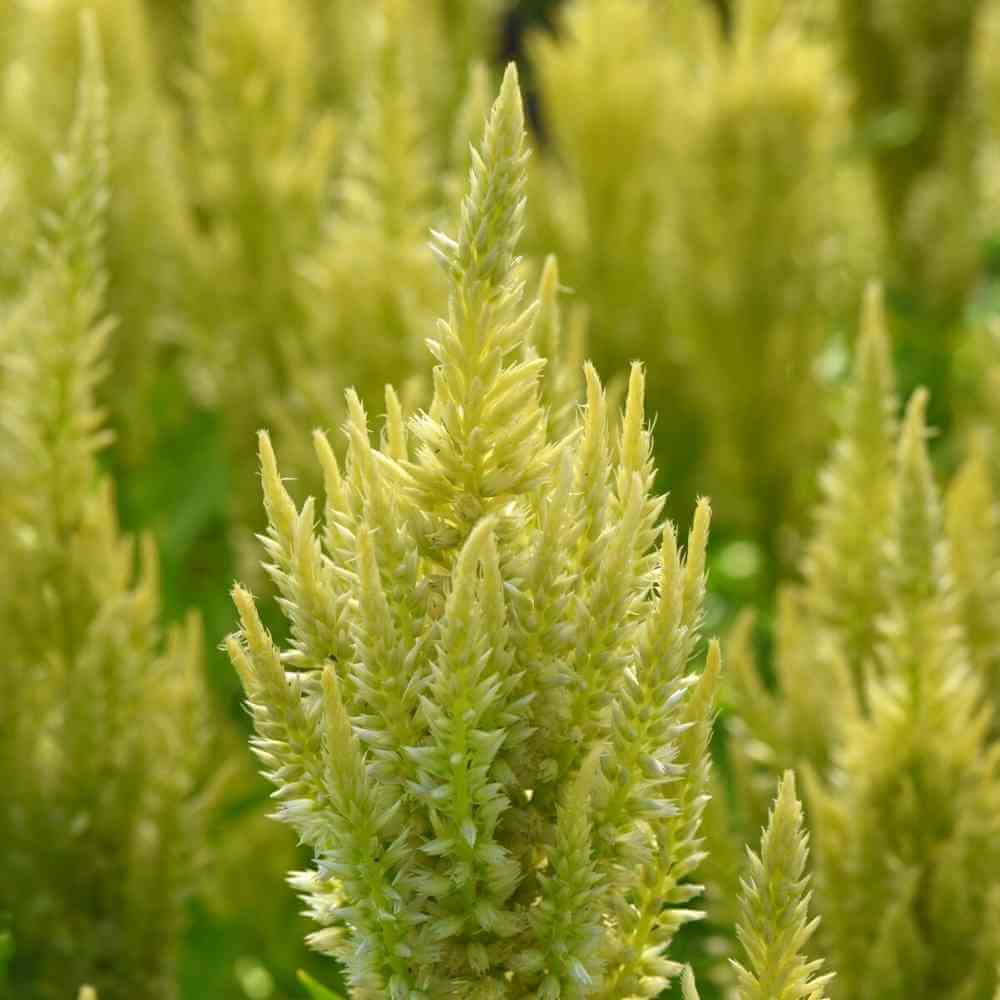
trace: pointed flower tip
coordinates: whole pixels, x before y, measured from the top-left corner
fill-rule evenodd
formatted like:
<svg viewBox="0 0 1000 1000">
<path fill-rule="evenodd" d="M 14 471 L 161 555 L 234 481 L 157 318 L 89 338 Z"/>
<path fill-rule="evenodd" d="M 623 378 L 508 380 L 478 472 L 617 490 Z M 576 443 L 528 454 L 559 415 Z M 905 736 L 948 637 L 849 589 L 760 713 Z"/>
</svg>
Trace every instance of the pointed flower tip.
<svg viewBox="0 0 1000 1000">
<path fill-rule="evenodd" d="M 794 803 L 797 799 L 796 781 L 794 771 L 788 768 L 780 778 L 778 787 L 777 800 L 778 803 Z"/>
<path fill-rule="evenodd" d="M 556 255 L 550 253 L 545 259 L 540 282 L 540 298 L 554 298 L 559 286 L 559 274 L 558 261 Z"/>
<path fill-rule="evenodd" d="M 505 68 L 500 93 L 501 98 L 505 97 L 508 99 L 515 98 L 520 101 L 519 75 L 516 63 L 514 60 L 508 62 Z"/>
<path fill-rule="evenodd" d="M 858 348 L 863 357 L 876 357 L 880 367 L 888 366 L 888 333 L 882 285 L 878 282 L 871 281 L 866 288 L 861 311 Z"/>
<path fill-rule="evenodd" d="M 258 454 L 262 464 L 270 464 L 274 462 L 275 458 L 273 447 L 268 430 L 263 428 L 257 430 Z"/>
<path fill-rule="evenodd" d="M 902 440 L 904 451 L 916 446 L 922 447 L 926 437 L 926 416 L 929 393 L 925 387 L 918 387 L 911 396 L 906 408 Z"/>
<path fill-rule="evenodd" d="M 715 678 L 720 674 L 722 662 L 721 653 L 721 647 L 718 639 L 712 639 L 709 643 L 706 664 L 703 672 L 703 676 L 707 676 L 710 680 Z"/>
<path fill-rule="evenodd" d="M 516 64 L 512 61 L 507 65 L 498 97 L 493 108 L 493 114 L 497 120 L 506 120 L 509 127 L 519 134 L 523 131 L 524 123 L 523 103 Z"/>
<path fill-rule="evenodd" d="M 914 415 L 913 419 L 923 419 L 926 415 L 927 404 L 929 399 L 929 392 L 926 387 L 920 386 L 912 393 L 908 407 L 908 412 L 912 412 Z"/>
<path fill-rule="evenodd" d="M 241 624 L 245 627 L 256 618 L 256 607 L 254 599 L 251 593 L 241 583 L 235 583 L 231 590 L 231 597 L 237 609 L 241 620 Z"/>
<path fill-rule="evenodd" d="M 695 512 L 695 518 L 696 522 L 703 522 L 706 530 L 711 520 L 712 506 L 710 497 L 703 495 L 697 498 Z"/>
<path fill-rule="evenodd" d="M 584 364 L 583 368 L 586 387 L 587 403 L 588 409 L 603 405 L 604 399 L 604 392 L 602 383 L 596 368 L 591 361 L 587 360 Z"/>
<path fill-rule="evenodd" d="M 345 400 L 349 414 L 348 423 L 351 421 L 367 423 L 367 413 L 359 395 L 355 387 L 351 386 L 345 392 Z"/>
<path fill-rule="evenodd" d="M 275 451 L 268 431 L 262 428 L 258 433 L 258 457 L 266 491 L 271 493 L 284 491 Z"/>
<path fill-rule="evenodd" d="M 638 411 L 638 418 L 641 419 L 645 404 L 645 370 L 643 364 L 639 361 L 633 361 L 630 365 L 628 386 L 626 398 L 626 407 L 628 411 L 634 410 Z"/>
</svg>

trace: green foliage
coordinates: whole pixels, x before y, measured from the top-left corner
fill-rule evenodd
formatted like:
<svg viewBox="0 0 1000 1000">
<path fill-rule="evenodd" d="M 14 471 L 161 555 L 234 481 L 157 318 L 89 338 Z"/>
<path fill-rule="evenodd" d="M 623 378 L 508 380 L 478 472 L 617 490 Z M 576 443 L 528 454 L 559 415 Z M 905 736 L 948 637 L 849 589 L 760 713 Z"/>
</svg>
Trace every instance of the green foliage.
<svg viewBox="0 0 1000 1000">
<path fill-rule="evenodd" d="M 599 367 L 616 370 L 638 349 L 655 348 L 650 360 L 659 360 L 661 354 L 651 330 L 653 312 L 660 303 L 660 271 L 664 260 L 659 231 L 661 178 L 665 142 L 662 99 L 668 85 L 664 50 L 650 5 L 619 0 L 600 2 L 585 1 L 566 5 L 558 36 L 540 35 L 534 41 L 532 55 L 539 82 L 546 124 L 555 150 L 539 160 L 533 224 L 541 229 L 539 240 L 555 244 L 573 284 L 584 296 L 599 334 Z M 620 162 L 631 164 L 629 184 L 621 184 Z M 612 87 L 595 87 L 594 80 L 616 79 Z"/>
<path fill-rule="evenodd" d="M 998 509 L 984 447 L 978 444 L 971 452 L 953 479 L 946 496 L 946 525 L 960 619 L 973 665 L 982 680 L 984 690 L 994 706 L 1000 709 L 1000 641 L 994 609 L 998 606 L 1000 581 L 1000 525 Z M 994 732 L 999 723 L 994 717 Z"/>
<path fill-rule="evenodd" d="M 50 165 L 53 151 L 62 147 L 71 123 L 79 63 L 78 26 L 82 10 L 91 9 L 104 37 L 116 39 L 106 54 L 109 83 L 108 126 L 109 169 L 116 195 L 109 208 L 106 244 L 109 306 L 128 334 L 113 338 L 107 350 L 111 367 L 102 390 L 119 443 L 119 453 L 131 464 L 141 461 L 155 427 L 148 403 L 156 371 L 176 352 L 179 333 L 176 305 L 183 278 L 183 248 L 189 233 L 189 218 L 179 165 L 177 121 L 164 99 L 146 12 L 140 0 L 55 0 L 42 4 L 13 4 L 8 24 L 12 51 L 0 97 L 0 165 L 6 165 L 17 197 L 12 220 L 12 292 L 30 280 L 31 269 L 24 266 L 39 235 L 38 219 L 60 207 L 62 195 Z"/>
<path fill-rule="evenodd" d="M 191 163 L 193 201 L 200 222 L 198 238 L 190 244 L 190 287 L 186 305 L 194 333 L 192 383 L 204 403 L 222 412 L 227 446 L 237 469 L 252 467 L 254 431 L 269 424 L 286 447 L 289 465 L 312 488 L 319 488 L 310 449 L 300 447 L 302 426 L 334 427 L 342 423 L 342 390 L 353 384 L 365 406 L 380 405 L 387 382 L 398 379 L 408 401 L 427 394 L 406 374 L 414 369 L 444 281 L 423 246 L 429 226 L 443 223 L 445 179 L 465 169 L 466 148 L 455 149 L 455 163 L 435 155 L 435 138 L 460 114 L 466 70 L 455 76 L 455 91 L 444 85 L 450 77 L 428 70 L 443 49 L 452 57 L 480 31 L 471 4 L 460 32 L 453 19 L 443 23 L 412 0 L 381 0 L 341 15 L 306 2 L 233 3 L 229 0 L 202 0 L 196 5 L 193 68 L 186 91 L 196 136 Z M 236 488 L 231 497 L 230 522 L 241 568 L 253 578 L 255 562 L 246 543 L 260 525 L 253 490 Z M 350 78 L 334 84 L 317 24 L 328 27 Z"/>
<path fill-rule="evenodd" d="M 207 0 L 0 0 L 0 614 L 6 640 L 0 678 L 0 995 L 157 997 L 280 1000 L 347 994 L 343 969 L 304 945 L 345 957 L 358 996 L 654 996 L 676 976 L 684 999 L 743 995 L 977 1000 L 995 994 L 1000 943 L 997 744 L 1000 683 L 997 403 L 999 14 L 997 0 L 570 0 L 520 49 L 515 28 L 557 9 L 542 0 Z M 729 629 L 722 729 L 708 754 L 719 659 L 692 673 L 703 606 L 709 630 Z M 218 640 L 232 619 L 225 593 L 236 567 L 269 603 L 236 591 L 244 628 L 230 644 L 253 706 L 249 722 Z M 510 79 L 488 131 L 495 59 L 518 48 L 535 132 L 525 137 Z M 807 943 L 804 831 L 786 769 L 805 781 L 819 928 Z M 244 748 L 252 724 L 285 825 L 266 823 L 267 791 Z M 869 274 L 886 282 L 869 290 L 849 376 L 849 311 Z M 935 437 L 925 446 L 924 394 L 914 394 L 901 429 L 896 411 L 917 384 L 929 386 Z M 80 58 L 83 8 L 105 42 L 106 96 L 92 32 Z M 685 558 L 663 513 L 685 522 L 695 512 Z M 704 490 L 713 492 L 715 551 L 706 552 Z M 839 974 L 828 983 L 806 954 L 815 943 Z M 208 728 L 220 773 L 201 786 Z M 695 878 L 706 883 L 707 921 L 694 921 Z M 199 693 L 199 646 L 208 653 L 210 699 Z M 824 439 L 835 421 L 837 440 L 817 477 Z M 183 610 L 194 603 L 206 624 L 203 640 Z M 258 441 L 266 510 L 257 497 L 255 433 Z M 950 483 L 943 511 L 931 463 Z M 745 874 L 745 846 L 769 829 Z"/>
<path fill-rule="evenodd" d="M 844 428 L 824 477 L 825 493 L 802 592 L 778 608 L 777 690 L 769 690 L 758 680 L 747 640 L 738 636 L 733 658 L 734 702 L 741 717 L 732 746 L 743 815 L 756 816 L 766 775 L 786 766 L 805 767 L 811 779 L 809 800 L 815 829 L 817 901 L 823 920 L 821 939 L 838 974 L 830 995 L 840 998 L 985 996 L 994 987 L 999 940 L 996 932 L 997 802 L 1000 791 L 998 747 L 990 738 L 993 708 L 984 703 L 984 680 L 989 680 L 989 639 L 975 634 L 983 666 L 970 660 L 962 616 L 973 626 L 989 570 L 971 571 L 968 529 L 990 518 L 988 491 L 967 472 L 954 489 L 952 532 L 959 541 L 960 586 L 957 600 L 939 497 L 925 446 L 925 392 L 912 396 L 900 432 L 893 425 L 894 402 L 877 295 L 869 294 L 855 373 L 846 398 Z M 790 630 L 800 638 L 790 646 L 779 638 Z"/>
<path fill-rule="evenodd" d="M 745 611 L 737 618 L 729 637 L 730 697 L 735 713 L 730 721 L 732 766 L 736 775 L 744 832 L 762 826 L 773 783 L 785 769 L 808 765 L 820 773 L 828 772 L 843 722 L 858 712 L 892 598 L 892 571 L 888 555 L 892 542 L 896 487 L 893 475 L 897 407 L 880 288 L 871 285 L 866 294 L 852 374 L 844 389 L 838 437 L 819 479 L 821 495 L 814 516 L 815 530 L 805 547 L 802 584 L 787 584 L 778 596 L 772 665 L 776 686 L 770 689 L 758 671 L 752 612 Z"/>
<path fill-rule="evenodd" d="M 731 30 L 725 32 L 706 5 L 579 1 L 566 5 L 557 37 L 540 36 L 532 48 L 551 148 L 544 150 L 532 182 L 539 196 L 531 231 L 537 244 L 555 244 L 567 278 L 591 309 L 597 367 L 612 374 L 638 353 L 651 363 L 651 396 L 664 411 L 657 445 L 669 460 L 681 498 L 710 488 L 726 524 L 761 543 L 768 558 L 785 563 L 793 550 L 827 418 L 817 401 L 821 355 L 834 318 L 874 253 L 863 184 L 838 155 L 846 130 L 843 100 L 829 51 L 796 5 L 750 0 L 734 3 Z M 758 428 L 782 423 L 780 436 L 761 435 Z M 628 183 L 622 183 L 622 163 L 628 163 Z"/>
<path fill-rule="evenodd" d="M 136 569 L 136 546 L 118 531 L 110 483 L 99 472 L 95 457 L 109 439 L 94 393 L 106 369 L 105 347 L 112 325 L 106 315 L 105 237 L 108 211 L 107 99 L 95 17 L 84 20 L 79 95 L 67 153 L 58 160 L 59 209 L 50 217 L 24 292 L 3 316 L 0 426 L 10 446 L 4 453 L 0 505 L 5 520 L 0 559 L 9 570 L 0 586 L 0 615 L 5 631 L 5 654 L 0 675 L 0 769 L 5 781 L 5 807 L 0 814 L 0 910 L 10 915 L 15 951 L 9 975 L 18 997 L 66 997 L 89 979 L 108 998 L 175 996 L 174 967 L 185 899 L 202 849 L 196 794 L 205 738 L 199 677 L 201 636 L 194 617 L 162 636 L 158 622 L 157 561 L 150 539 L 143 540 Z"/>
<path fill-rule="evenodd" d="M 301 260 L 318 245 L 334 147 L 333 123 L 316 106 L 318 52 L 304 13 L 304 2 L 267 2 L 250 5 L 230 0 L 198 0 L 194 13 L 193 68 L 186 84 L 195 139 L 191 152 L 192 198 L 200 219 L 198 238 L 189 244 L 191 285 L 188 292 L 195 365 L 191 375 L 202 398 L 223 412 L 226 443 L 236 468 L 251 466 L 254 431 L 270 419 L 269 411 L 282 397 L 306 320 L 298 290 Z M 231 498 L 231 525 L 259 527 L 246 491 L 236 491 Z"/>
<path fill-rule="evenodd" d="M 684 453 L 672 444 L 692 445 L 688 380 L 680 376 L 666 328 L 668 268 L 665 217 L 670 186 L 667 155 L 674 106 L 665 97 L 671 93 L 670 52 L 657 21 L 655 5 L 624 0 L 579 0 L 561 6 L 556 34 L 538 33 L 530 42 L 531 65 L 538 82 L 542 122 L 547 141 L 534 159 L 530 179 L 533 208 L 527 229 L 532 252 L 556 250 L 566 280 L 588 312 L 595 365 L 608 378 L 622 373 L 632 358 L 640 355 L 649 364 L 650 396 L 655 405 L 670 392 L 672 420 L 659 424 L 661 454 Z M 680 462 L 672 462 L 673 486 L 688 503 L 698 490 L 683 478 L 689 470 Z M 628 184 L 622 183 L 621 164 L 629 163 Z M 613 86 L 594 85 L 601 80 L 614 81 Z"/>
<path fill-rule="evenodd" d="M 838 760 L 840 779 L 834 788 L 815 790 L 817 826 L 817 882 L 832 955 L 844 996 L 982 996 L 994 986 L 997 960 L 996 894 L 990 873 L 997 866 L 997 803 L 1000 790 L 997 749 L 986 742 L 991 712 L 982 706 L 980 688 L 969 668 L 963 640 L 955 625 L 937 499 L 924 448 L 923 399 L 919 394 L 911 401 L 900 442 L 894 599 L 876 669 L 866 691 L 868 711 L 847 727 Z"/>
<path fill-rule="evenodd" d="M 975 94 L 980 83 L 973 74 L 975 46 L 989 3 L 982 0 L 906 0 L 886 6 L 869 4 L 866 0 L 836 0 L 837 29 L 853 90 L 853 112 L 859 146 L 871 162 L 881 215 L 888 239 L 891 278 L 935 305 L 955 306 L 975 278 L 983 196 L 978 154 L 983 124 Z"/>
<path fill-rule="evenodd" d="M 299 980 L 306 988 L 312 1000 L 344 1000 L 339 994 L 335 993 L 323 986 L 306 973 L 300 970 L 298 974 Z"/>
<path fill-rule="evenodd" d="M 273 644 L 247 591 L 234 590 L 242 627 L 226 644 L 245 687 L 256 730 L 255 749 L 277 790 L 278 818 L 294 827 L 314 852 L 314 868 L 292 878 L 322 928 L 311 936 L 315 947 L 343 960 L 356 997 L 655 996 L 681 968 L 663 955 L 679 927 L 700 915 L 687 907 L 700 888 L 689 880 L 702 856 L 698 827 L 707 785 L 707 747 L 719 670 L 717 647 L 700 675 L 687 672 L 701 623 L 708 507 L 700 505 L 684 560 L 670 525 L 659 524 L 662 499 L 655 496 L 641 369 L 634 367 L 619 433 L 610 434 L 605 394 L 592 368 L 587 368 L 587 403 L 567 435 L 553 437 L 539 397 L 544 363 L 526 344 L 539 304 L 525 306 L 515 251 L 524 216 L 525 152 L 520 93 L 510 68 L 475 155 L 455 240 L 436 232 L 433 243 L 450 285 L 448 313 L 429 347 L 436 360 L 433 401 L 406 423 L 392 393 L 382 447 L 373 448 L 360 399 L 347 393 L 349 449 L 343 474 L 323 434 L 315 438 L 326 491 L 322 531 L 316 536 L 314 501 L 296 507 L 281 481 L 268 437 L 261 438 L 269 568 L 292 636 L 283 650 Z M 548 296 L 556 277 L 551 266 L 541 287 Z"/>
<path fill-rule="evenodd" d="M 896 435 L 897 404 L 881 289 L 874 284 L 867 289 L 860 324 L 853 375 L 844 393 L 839 435 L 826 466 L 818 478 L 822 496 L 815 512 L 815 533 L 806 548 L 803 570 L 807 583 L 807 600 L 813 613 L 835 636 L 856 682 L 860 683 L 877 634 L 880 618 L 888 609 L 889 572 L 885 558 L 893 510 L 891 478 L 888 474 Z"/>
<path fill-rule="evenodd" d="M 276 423 L 288 444 L 293 468 L 312 485 L 312 448 L 296 450 L 303 426 L 337 427 L 343 419 L 340 391 L 331 391 L 329 360 L 335 359 L 339 390 L 353 384 L 367 406 L 381 405 L 386 384 L 416 367 L 423 337 L 433 322 L 432 305 L 443 288 L 441 276 L 424 244 L 437 207 L 434 161 L 431 154 L 431 124 L 427 106 L 429 94 L 418 71 L 420 50 L 413 40 L 422 11 L 410 0 L 394 0 L 376 5 L 381 10 L 366 19 L 364 84 L 355 110 L 358 125 L 347 143 L 343 170 L 336 184 L 334 207 L 321 242 L 306 266 L 310 284 L 309 315 L 301 357 L 296 362 L 287 404 L 276 415 Z M 421 393 L 412 379 L 403 385 L 408 399 Z"/>
<path fill-rule="evenodd" d="M 816 405 L 820 354 L 831 314 L 835 312 L 851 248 L 840 234 L 846 211 L 843 199 L 859 196 L 840 174 L 834 151 L 842 129 L 839 97 L 827 51 L 807 35 L 794 8 L 767 0 L 745 0 L 735 6 L 730 38 L 713 25 L 698 24 L 675 40 L 668 87 L 671 142 L 665 161 L 668 222 L 667 305 L 668 329 L 685 358 L 685 374 L 697 394 L 699 409 L 711 432 L 706 471 L 699 484 L 719 497 L 720 514 L 764 541 L 768 550 L 782 558 L 782 539 L 767 536 L 769 524 L 788 532 L 801 522 L 802 503 L 811 486 L 797 471 L 812 468 L 825 428 L 824 410 Z M 760 426 L 785 425 L 780 437 L 760 436 Z"/>
</svg>

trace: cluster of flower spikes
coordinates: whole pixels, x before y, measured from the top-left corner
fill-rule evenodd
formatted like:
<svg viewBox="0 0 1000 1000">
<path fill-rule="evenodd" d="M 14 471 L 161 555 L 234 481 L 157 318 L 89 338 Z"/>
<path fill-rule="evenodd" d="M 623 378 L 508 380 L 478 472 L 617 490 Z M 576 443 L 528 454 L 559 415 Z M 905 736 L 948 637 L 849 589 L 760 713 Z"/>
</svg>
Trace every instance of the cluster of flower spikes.
<svg viewBox="0 0 1000 1000">
<path fill-rule="evenodd" d="M 200 784 L 205 751 L 200 626 L 195 618 L 164 631 L 159 624 L 158 562 L 152 540 L 144 539 L 137 558 L 135 541 L 120 532 L 110 483 L 101 473 L 98 454 L 111 437 L 96 395 L 107 368 L 107 343 L 113 324 L 107 313 L 107 229 L 109 194 L 108 96 L 96 18 L 92 13 L 80 19 L 82 41 L 77 106 L 66 152 L 56 158 L 60 197 L 32 259 L 25 292 L 8 302 L 0 298 L 0 486 L 0 563 L 8 570 L 0 583 L 0 614 L 6 646 L 0 666 L 0 770 L 5 792 L 0 814 L 0 910 L 14 946 L 9 968 L 0 968 L 0 993 L 29 1000 L 52 1000 L 73 995 L 88 980 L 105 1000 L 173 998 L 185 906 L 204 854 Z"/>
<path fill-rule="evenodd" d="M 969 645 L 979 603 L 990 593 L 968 566 L 969 528 L 990 511 L 980 486 L 971 498 L 967 484 L 955 496 L 950 534 L 961 542 L 962 559 L 954 563 L 926 442 L 926 391 L 913 393 L 900 426 L 879 289 L 868 294 L 841 435 L 822 479 L 824 493 L 800 588 L 791 588 L 779 608 L 779 641 L 774 666 L 779 692 L 770 692 L 758 678 L 746 631 L 730 645 L 730 682 L 740 724 L 729 744 L 735 779 L 733 785 L 745 815 L 759 815 L 761 794 L 778 768 L 795 765 L 808 775 L 808 802 L 814 822 L 817 911 L 824 917 L 820 938 L 838 975 L 830 994 L 845 999 L 988 996 L 996 988 L 1000 941 L 1000 891 L 997 887 L 1000 784 L 1000 748 L 993 736 L 989 635 Z M 982 561 L 989 562 L 991 538 L 982 536 Z"/>
<path fill-rule="evenodd" d="M 292 825 L 314 852 L 314 869 L 291 877 L 320 925 L 312 945 L 343 960 L 355 998 L 656 997 L 681 967 L 663 955 L 678 927 L 700 914 L 687 906 L 700 890 L 689 878 L 703 856 L 698 830 L 708 775 L 707 747 L 721 662 L 714 643 L 702 672 L 690 671 L 702 614 L 708 505 L 699 504 L 684 559 L 671 525 L 661 523 L 662 498 L 651 494 L 653 473 L 640 367 L 633 367 L 624 414 L 614 433 L 597 373 L 586 368 L 587 399 L 566 435 L 555 437 L 543 399 L 543 362 L 530 344 L 537 306 L 524 307 L 516 244 L 522 227 L 525 162 L 523 113 L 516 72 L 510 67 L 472 162 L 456 240 L 435 233 L 434 247 L 449 276 L 449 310 L 429 348 L 436 359 L 432 405 L 406 422 L 391 389 L 381 445 L 373 446 L 361 402 L 348 393 L 348 451 L 342 472 L 324 435 L 314 435 L 327 493 L 320 529 L 313 499 L 298 508 L 283 486 L 268 437 L 261 435 L 262 475 L 269 528 L 263 542 L 292 639 L 280 650 L 264 628 L 249 592 L 235 588 L 241 628 L 226 644 L 243 683 L 256 729 L 254 747 L 277 791 L 277 818 Z"/>
<path fill-rule="evenodd" d="M 858 0 L 839 0 L 830 7 L 853 92 L 852 108 L 858 146 L 870 160 L 878 207 L 886 233 L 892 280 L 920 290 L 934 305 L 954 307 L 970 289 L 977 272 L 976 250 L 983 215 L 984 183 L 980 145 L 986 130 L 981 111 L 988 106 L 989 71 L 977 65 L 977 51 L 990 52 L 991 3 L 978 0 L 901 0 L 885 8 Z"/>
</svg>

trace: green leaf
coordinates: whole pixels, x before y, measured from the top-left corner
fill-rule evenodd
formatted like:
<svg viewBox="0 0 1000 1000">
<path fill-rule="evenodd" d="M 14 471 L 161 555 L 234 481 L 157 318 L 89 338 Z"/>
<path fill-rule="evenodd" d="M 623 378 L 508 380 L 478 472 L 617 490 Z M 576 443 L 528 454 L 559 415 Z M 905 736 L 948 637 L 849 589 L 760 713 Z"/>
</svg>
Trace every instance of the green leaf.
<svg viewBox="0 0 1000 1000">
<path fill-rule="evenodd" d="M 309 995 L 312 1000 L 344 1000 L 341 994 L 336 993 L 330 989 L 321 984 L 303 970 L 298 970 L 297 975 L 298 980 L 304 985 L 307 990 Z"/>
</svg>

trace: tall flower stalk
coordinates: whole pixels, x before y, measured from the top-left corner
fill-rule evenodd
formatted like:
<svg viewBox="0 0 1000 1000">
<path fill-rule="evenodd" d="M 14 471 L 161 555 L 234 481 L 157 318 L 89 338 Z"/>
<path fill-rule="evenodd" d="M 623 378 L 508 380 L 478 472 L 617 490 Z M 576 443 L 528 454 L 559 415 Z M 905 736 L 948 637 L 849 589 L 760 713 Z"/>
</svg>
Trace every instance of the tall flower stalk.
<svg viewBox="0 0 1000 1000">
<path fill-rule="evenodd" d="M 200 721 L 200 630 L 194 618 L 163 636 L 158 619 L 158 563 L 149 538 L 138 546 L 119 532 L 110 484 L 99 471 L 97 455 L 110 438 L 94 395 L 105 372 L 106 344 L 113 325 L 106 312 L 105 234 L 109 199 L 106 94 L 96 20 L 83 20 L 83 52 L 77 109 L 67 153 L 58 159 L 60 207 L 50 218 L 26 290 L 3 316 L 0 333 L 0 428 L 8 445 L 0 462 L 0 563 L 7 568 L 0 583 L 0 621 L 4 622 L 5 653 L 0 664 L 0 769 L 5 791 L 0 817 L 0 910 L 10 921 L 15 955 L 8 975 L 17 996 L 38 1000 L 71 996 L 87 981 L 99 988 L 102 1000 L 175 998 L 175 965 L 185 902 L 201 849 L 197 788 L 204 736 Z"/>
<path fill-rule="evenodd" d="M 268 564 L 291 634 L 283 649 L 273 644 L 246 589 L 233 591 L 242 627 L 226 644 L 245 689 L 256 729 L 254 747 L 276 789 L 277 818 L 293 826 L 314 852 L 313 868 L 292 878 L 320 927 L 312 945 L 344 961 L 355 998 L 654 997 L 680 969 L 665 953 L 678 927 L 700 915 L 688 906 L 700 888 L 690 880 L 702 856 L 699 827 L 708 776 L 707 747 L 719 674 L 719 650 L 712 645 L 704 671 L 691 672 L 701 626 L 709 506 L 699 503 L 685 557 L 655 495 L 641 367 L 633 366 L 623 417 L 613 432 L 605 393 L 592 367 L 585 368 L 587 402 L 578 415 L 550 420 L 542 403 L 544 362 L 532 345 L 539 304 L 526 303 L 516 247 L 523 226 L 526 153 L 521 98 L 511 66 L 472 160 L 456 238 L 434 233 L 433 246 L 450 283 L 447 315 L 428 344 L 435 361 L 432 404 L 407 420 L 391 390 L 380 447 L 374 446 L 360 399 L 347 393 L 347 456 L 342 470 L 324 434 L 314 438 L 327 492 L 321 514 L 312 498 L 297 506 L 282 482 L 268 436 L 260 438 Z M 542 290 L 551 298 L 552 266 Z"/>
<path fill-rule="evenodd" d="M 995 884 L 1000 828 L 1000 750 L 995 740 L 992 629 L 982 611 L 992 592 L 992 500 L 985 471 L 969 465 L 953 490 L 947 527 L 927 448 L 926 390 L 915 391 L 899 424 L 880 295 L 873 287 L 866 303 L 855 368 L 845 402 L 843 430 L 822 479 L 824 495 L 804 567 L 804 584 L 788 590 L 779 605 L 774 666 L 778 690 L 769 689 L 759 677 L 744 623 L 730 649 L 733 704 L 736 710 L 730 745 L 739 810 L 750 821 L 760 817 L 763 794 L 780 768 L 799 767 L 809 777 L 807 802 L 814 827 L 817 912 L 824 918 L 819 937 L 837 974 L 829 989 L 835 1000 L 988 996 L 995 987 L 1000 947 L 1000 893 Z M 972 559 L 972 533 L 978 528 L 976 558 Z"/>
</svg>

